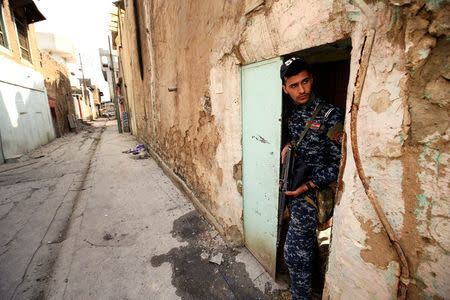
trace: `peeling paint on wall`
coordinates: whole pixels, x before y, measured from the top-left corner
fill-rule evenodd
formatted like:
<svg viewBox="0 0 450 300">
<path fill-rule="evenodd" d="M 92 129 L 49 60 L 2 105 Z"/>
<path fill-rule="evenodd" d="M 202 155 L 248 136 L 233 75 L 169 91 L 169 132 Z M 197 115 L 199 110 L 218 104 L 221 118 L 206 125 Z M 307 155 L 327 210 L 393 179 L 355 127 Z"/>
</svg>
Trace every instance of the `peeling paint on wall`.
<svg viewBox="0 0 450 300">
<path fill-rule="evenodd" d="M 379 24 L 378 29 L 378 40 L 367 77 L 362 99 L 368 99 L 368 109 L 362 101 L 360 109 L 359 138 L 359 146 L 365 157 L 363 164 L 372 185 L 390 222 L 399 236 L 410 265 L 412 282 L 409 286 L 408 295 L 411 299 L 438 296 L 444 298 L 449 294 L 448 287 L 443 283 L 448 276 L 449 263 L 448 257 L 449 245 L 442 245 L 442 234 L 448 235 L 449 202 L 441 197 L 448 194 L 448 151 L 448 137 L 443 133 L 448 127 L 448 108 L 442 99 L 449 98 L 449 93 L 445 86 L 448 82 L 441 74 L 448 72 L 438 61 L 448 61 L 448 53 L 443 52 L 444 39 L 437 40 L 427 32 L 433 19 L 420 5 L 413 2 L 409 8 L 393 8 L 392 13 L 396 24 L 391 28 Z M 341 201 L 335 212 L 335 223 L 355 215 L 361 223 L 365 238 L 361 239 L 359 232 L 352 228 L 352 234 L 340 223 L 334 224 L 330 258 L 327 276 L 327 294 L 333 299 L 346 299 L 338 288 L 346 283 L 336 270 L 352 270 L 363 276 L 366 265 L 361 272 L 351 265 L 358 258 L 357 254 L 341 256 L 357 245 L 361 246 L 360 257 L 366 262 L 383 269 L 398 258 L 386 247 L 389 243 L 367 200 L 355 185 L 348 185 L 354 180 L 358 182 L 352 163 L 347 163 L 344 178 L 346 184 Z M 383 32 L 390 32 L 388 45 L 382 37 Z M 401 30 L 405 30 L 405 44 L 401 40 Z M 407 69 L 412 70 L 411 78 L 404 75 Z M 380 8 L 381 4 L 377 4 L 378 16 L 382 20 Z M 355 298 L 367 298 L 360 291 Z M 380 257 L 380 253 L 389 254 L 384 258 Z M 404 18 L 412 12 L 417 15 Z M 427 102 L 423 102 L 424 89 Z M 432 103 L 432 96 L 431 89 L 436 100 Z M 402 45 L 406 45 L 406 50 L 403 54 Z M 395 199 L 404 199 L 404 207 L 401 202 Z M 394 270 L 390 275 L 399 276 Z M 350 239 L 356 244 L 347 244 Z M 382 296 L 377 294 L 377 298 L 389 298 Z M 439 216 L 432 213 L 438 210 Z M 363 281 L 355 278 L 357 282 Z"/>
</svg>

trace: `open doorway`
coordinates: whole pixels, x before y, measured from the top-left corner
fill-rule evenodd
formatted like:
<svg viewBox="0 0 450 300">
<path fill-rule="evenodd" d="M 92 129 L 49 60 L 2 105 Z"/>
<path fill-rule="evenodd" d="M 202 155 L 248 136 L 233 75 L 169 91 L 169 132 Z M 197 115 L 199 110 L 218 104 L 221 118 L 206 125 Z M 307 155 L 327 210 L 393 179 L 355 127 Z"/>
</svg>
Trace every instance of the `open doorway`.
<svg viewBox="0 0 450 300">
<path fill-rule="evenodd" d="M 312 89 L 315 95 L 319 96 L 326 101 L 339 107 L 345 111 L 346 107 L 347 90 L 350 71 L 351 43 L 351 39 L 344 39 L 335 42 L 307 49 L 289 54 L 283 57 L 283 62 L 294 56 L 298 56 L 307 61 L 311 68 L 311 72 L 314 79 Z M 331 232 L 331 228 L 318 233 L 319 252 L 317 262 L 313 276 L 313 288 L 316 293 L 321 293 L 323 287 L 326 264 L 328 260 L 328 252 Z M 289 215 L 285 211 L 284 221 L 281 229 L 281 239 L 277 253 L 277 279 L 283 282 L 289 282 L 289 274 L 283 258 L 283 249 L 289 224 Z M 295 106 L 288 95 L 282 93 L 283 97 L 282 117 L 283 121 L 282 126 L 281 149 L 289 141 L 289 137 L 286 120 Z"/>
</svg>

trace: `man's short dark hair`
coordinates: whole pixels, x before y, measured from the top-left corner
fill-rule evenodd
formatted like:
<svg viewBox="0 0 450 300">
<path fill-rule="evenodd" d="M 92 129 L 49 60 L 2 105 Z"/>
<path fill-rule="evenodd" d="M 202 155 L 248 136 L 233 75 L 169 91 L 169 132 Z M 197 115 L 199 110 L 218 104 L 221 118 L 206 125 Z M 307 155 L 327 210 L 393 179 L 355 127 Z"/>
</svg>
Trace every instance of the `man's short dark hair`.
<svg viewBox="0 0 450 300">
<path fill-rule="evenodd" d="M 305 70 L 309 73 L 311 73 L 309 64 L 304 60 L 300 57 L 294 56 L 287 60 L 283 63 L 280 69 L 280 76 L 282 80 L 283 84 L 285 84 L 285 78 L 290 78 L 288 77 L 294 76 Z"/>
</svg>

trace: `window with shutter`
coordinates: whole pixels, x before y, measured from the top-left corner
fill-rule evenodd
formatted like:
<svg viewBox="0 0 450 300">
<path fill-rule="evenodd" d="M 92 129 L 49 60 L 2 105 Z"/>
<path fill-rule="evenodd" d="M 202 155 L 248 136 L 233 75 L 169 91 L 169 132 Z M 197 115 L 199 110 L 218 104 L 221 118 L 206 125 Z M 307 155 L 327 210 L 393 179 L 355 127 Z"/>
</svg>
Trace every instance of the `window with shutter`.
<svg viewBox="0 0 450 300">
<path fill-rule="evenodd" d="M 8 46 L 6 34 L 6 29 L 4 20 L 3 15 L 3 5 L 0 1 L 0 46 L 2 46 L 6 48 L 8 48 Z"/>
<path fill-rule="evenodd" d="M 18 37 L 19 41 L 19 45 L 21 53 L 22 58 L 23 58 L 31 62 L 31 54 L 28 36 L 28 25 L 25 18 L 15 12 L 14 16 L 15 20 Z"/>
</svg>

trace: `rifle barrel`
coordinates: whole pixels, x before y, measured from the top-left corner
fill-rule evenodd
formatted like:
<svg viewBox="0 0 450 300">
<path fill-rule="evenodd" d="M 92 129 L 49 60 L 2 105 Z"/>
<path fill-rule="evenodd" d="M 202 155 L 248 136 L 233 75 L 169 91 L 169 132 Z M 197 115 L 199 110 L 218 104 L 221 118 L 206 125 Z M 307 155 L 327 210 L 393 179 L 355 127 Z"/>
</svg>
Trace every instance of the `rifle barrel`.
<svg viewBox="0 0 450 300">
<path fill-rule="evenodd" d="M 277 237 L 277 249 L 280 241 L 281 230 L 283 219 L 284 212 L 286 205 L 286 197 L 285 193 L 288 189 L 289 177 L 289 173 L 292 153 L 292 149 L 290 145 L 287 150 L 285 155 L 281 173 L 281 178 L 280 182 L 281 184 L 279 196 L 278 222 Z"/>
</svg>

